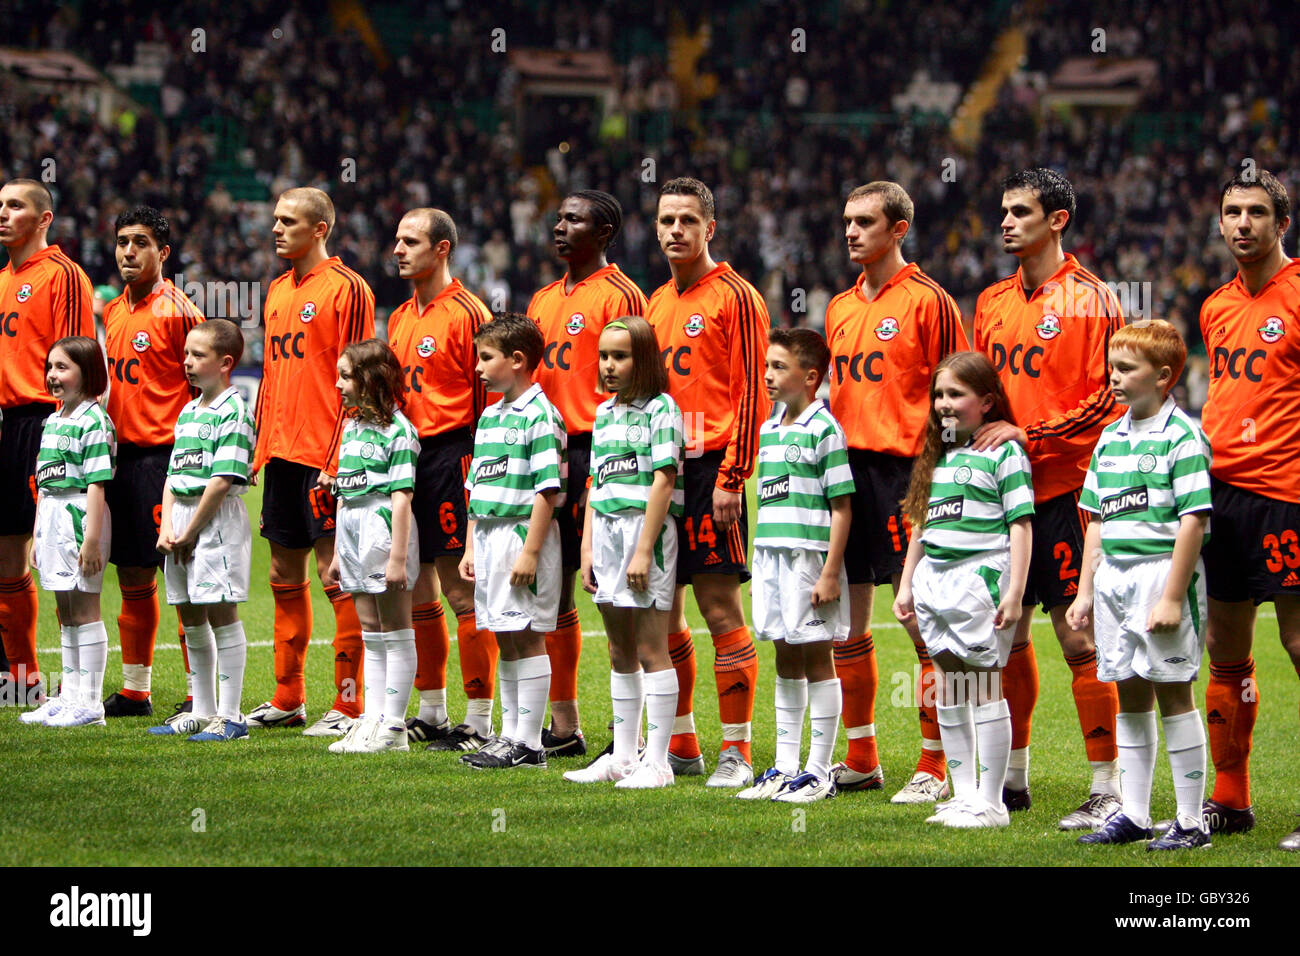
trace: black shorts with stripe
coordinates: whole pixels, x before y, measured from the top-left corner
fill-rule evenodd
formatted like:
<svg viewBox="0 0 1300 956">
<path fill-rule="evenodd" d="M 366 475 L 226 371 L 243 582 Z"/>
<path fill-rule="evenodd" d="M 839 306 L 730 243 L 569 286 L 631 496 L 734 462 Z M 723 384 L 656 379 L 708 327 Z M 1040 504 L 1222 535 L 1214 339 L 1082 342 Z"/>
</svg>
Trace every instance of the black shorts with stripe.
<svg viewBox="0 0 1300 956">
<path fill-rule="evenodd" d="M 852 496 L 852 520 L 844 561 L 849 584 L 889 584 L 894 574 L 901 574 L 908 549 L 910 527 L 903 517 L 901 502 L 907 491 L 914 459 L 867 450 L 849 448 L 848 457 L 856 488 Z"/>
<path fill-rule="evenodd" d="M 556 515 L 562 554 L 562 565 L 567 573 L 580 569 L 580 549 L 585 520 L 585 499 L 589 474 L 592 436 L 590 432 L 568 435 L 567 454 L 568 476 L 565 504 Z"/>
<path fill-rule="evenodd" d="M 751 579 L 747 564 L 748 512 L 745 497 L 741 497 L 741 516 L 725 533 L 716 528 L 713 519 L 713 495 L 724 452 L 720 450 L 685 460 L 683 469 L 684 487 L 684 514 L 677 518 L 678 542 L 677 584 L 689 584 L 694 574 L 736 574 L 742 583 Z"/>
<path fill-rule="evenodd" d="M 304 549 L 312 547 L 318 539 L 335 536 L 337 500 L 332 493 L 316 486 L 319 470 L 303 464 L 272 458 L 262 468 L 263 501 L 260 522 L 261 536 L 285 548 Z"/>
<path fill-rule="evenodd" d="M 422 438 L 417 462 L 413 508 L 419 544 L 420 561 L 427 564 L 447 555 L 461 556 L 464 552 L 467 529 L 467 503 L 464 485 L 473 454 L 473 438 L 469 428 L 461 428 Z"/>
<path fill-rule="evenodd" d="M 1212 535 L 1202 551 L 1208 596 L 1218 601 L 1235 602 L 1250 600 L 1259 605 L 1280 595 L 1300 596 L 1300 503 L 1270 498 L 1211 477 L 1212 515 L 1210 529 Z"/>
<path fill-rule="evenodd" d="M 36 507 L 35 465 L 39 451 L 44 422 L 56 409 L 55 404 L 33 403 L 3 409 L 3 424 L 0 436 L 0 500 L 5 504 L 0 510 L 0 535 L 32 535 L 34 526 Z"/>
<path fill-rule="evenodd" d="M 172 450 L 171 445 L 146 447 L 124 443 L 119 444 L 114 479 L 105 485 L 105 500 L 113 521 L 110 562 L 117 566 L 155 568 L 163 564 L 163 556 L 156 550 L 160 526 L 162 497 Z"/>
<path fill-rule="evenodd" d="M 1032 519 L 1032 550 L 1029 570 L 1022 605 L 1041 604 L 1044 611 L 1072 603 L 1077 594 L 1084 549 L 1084 541 L 1089 515 L 1078 508 L 1080 490 L 1075 490 L 1035 504 L 1035 513 Z"/>
</svg>

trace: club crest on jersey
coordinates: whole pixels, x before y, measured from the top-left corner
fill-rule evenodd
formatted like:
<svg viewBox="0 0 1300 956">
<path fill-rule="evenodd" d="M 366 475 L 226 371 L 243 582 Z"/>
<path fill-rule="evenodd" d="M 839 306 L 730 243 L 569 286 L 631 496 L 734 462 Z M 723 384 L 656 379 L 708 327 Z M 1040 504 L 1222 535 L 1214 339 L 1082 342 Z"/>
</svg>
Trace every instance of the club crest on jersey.
<svg viewBox="0 0 1300 956">
<path fill-rule="evenodd" d="M 567 332 L 571 335 L 577 335 L 585 329 L 585 316 L 581 313 L 574 313 L 569 319 L 565 326 Z"/>
<path fill-rule="evenodd" d="M 705 326 L 704 317 L 698 313 L 690 316 L 685 323 L 683 327 L 686 335 L 693 338 L 699 336 L 704 330 Z"/>
<path fill-rule="evenodd" d="M 799 445 L 793 443 L 786 446 L 784 456 L 787 463 L 794 463 L 799 461 L 803 455 Z"/>
<path fill-rule="evenodd" d="M 1103 521 L 1119 516 L 1144 511 L 1148 506 L 1148 490 L 1145 486 L 1126 490 L 1101 502 L 1101 514 Z"/>
<path fill-rule="evenodd" d="M 305 303 L 302 309 L 299 313 L 300 320 L 305 324 L 310 323 L 317 313 L 317 308 L 314 302 L 309 301 Z"/>
<path fill-rule="evenodd" d="M 1051 312 L 1044 314 L 1040 323 L 1034 327 L 1039 337 L 1044 340 L 1050 340 L 1058 336 L 1062 330 L 1059 317 Z"/>
<path fill-rule="evenodd" d="M 198 433 L 201 439 L 206 440 L 210 438 L 212 434 L 212 425 L 205 423 L 200 428 Z"/>
<path fill-rule="evenodd" d="M 783 475 L 763 483 L 759 490 L 759 501 L 761 505 L 789 498 L 789 475 Z"/>
<path fill-rule="evenodd" d="M 608 481 L 628 476 L 635 476 L 638 472 L 638 457 L 634 451 L 607 460 L 600 465 L 597 475 L 597 486 L 603 485 Z"/>
<path fill-rule="evenodd" d="M 504 441 L 505 439 L 506 444 L 513 445 L 518 443 L 520 438 L 520 432 L 518 428 L 514 427 L 511 427 L 506 430 Z"/>
<path fill-rule="evenodd" d="M 147 332 L 141 329 L 131 341 L 131 345 L 134 350 L 139 353 L 143 353 L 149 349 L 151 345 L 151 341 Z"/>
<path fill-rule="evenodd" d="M 33 295 L 33 286 L 29 283 L 24 283 L 17 291 L 15 297 L 19 303 L 24 303 Z"/>
<path fill-rule="evenodd" d="M 362 457 L 365 458 L 370 459 L 375 457 L 376 449 L 374 444 L 370 442 L 366 442 L 362 447 L 361 452 Z"/>
<path fill-rule="evenodd" d="M 58 447 L 61 451 L 65 451 L 69 450 L 71 445 L 69 437 L 65 435 L 60 437 L 58 441 Z"/>
<path fill-rule="evenodd" d="M 628 426 L 626 434 L 626 439 L 628 443 L 633 444 L 640 443 L 643 438 L 643 430 L 641 426 L 636 424 Z"/>
<path fill-rule="evenodd" d="M 508 456 L 503 456 L 488 460 L 479 465 L 475 478 L 476 482 L 494 481 L 505 477 L 508 469 Z"/>
<path fill-rule="evenodd" d="M 1262 327 L 1258 329 L 1258 333 L 1261 339 L 1268 344 L 1272 344 L 1282 339 L 1285 334 L 1285 327 L 1282 319 L 1277 316 L 1272 316 L 1266 319 Z"/>
<path fill-rule="evenodd" d="M 970 467 L 963 465 L 956 470 L 954 477 L 955 482 L 959 484 L 967 484 L 971 479 L 973 474 Z"/>
<path fill-rule="evenodd" d="M 436 339 L 432 336 L 424 336 L 415 349 L 421 358 L 427 358 L 436 352 Z"/>
<path fill-rule="evenodd" d="M 1150 473 L 1155 469 L 1157 462 L 1155 456 L 1148 453 L 1141 456 L 1138 462 L 1138 469 L 1141 473 L 1146 474 Z"/>
<path fill-rule="evenodd" d="M 895 337 L 900 331 L 897 318 L 892 317 L 887 317 L 881 320 L 880 324 L 874 331 L 877 338 L 883 341 L 888 341 Z"/>
<path fill-rule="evenodd" d="M 963 514 L 964 496 L 956 495 L 930 504 L 927 509 L 926 520 L 926 525 L 960 520 Z"/>
</svg>

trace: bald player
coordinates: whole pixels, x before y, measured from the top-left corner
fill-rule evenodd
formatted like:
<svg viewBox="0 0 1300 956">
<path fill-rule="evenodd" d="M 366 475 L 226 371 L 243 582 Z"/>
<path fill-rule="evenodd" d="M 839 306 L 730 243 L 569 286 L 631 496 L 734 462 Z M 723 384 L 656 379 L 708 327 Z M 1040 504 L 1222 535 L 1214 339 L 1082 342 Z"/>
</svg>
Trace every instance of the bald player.
<svg viewBox="0 0 1300 956">
<path fill-rule="evenodd" d="M 27 563 L 35 516 L 34 471 L 44 420 L 56 409 L 45 388 L 45 359 L 50 346 L 63 336 L 95 336 L 91 283 L 83 270 L 47 239 L 53 219 L 53 199 L 47 187 L 34 179 L 12 179 L 0 189 L 0 241 L 8 255 L 8 263 L 0 273 L 0 409 L 4 417 L 0 437 L 0 611 L 0 630 L 6 662 L 0 681 L 0 704 L 36 705 L 45 695 L 36 655 L 37 592 Z"/>
<path fill-rule="evenodd" d="M 580 564 L 580 548 L 596 405 L 609 396 L 597 390 L 597 344 L 602 329 L 614 318 L 645 314 L 646 298 L 617 265 L 607 261 L 607 249 L 622 228 L 622 207 L 613 195 L 599 190 L 582 190 L 567 195 L 558 208 L 553 234 L 555 255 L 567 265 L 565 276 L 534 293 L 527 314 L 537 322 L 545 340 L 545 351 L 534 377 L 565 420 L 568 433 L 568 481 L 565 506 L 556 514 L 564 566 L 557 629 L 545 635 L 551 666 L 551 727 L 543 730 L 542 743 L 549 756 L 578 756 L 587 752 L 578 712 L 577 683 L 582 634 L 573 598 L 575 574 Z"/>
</svg>

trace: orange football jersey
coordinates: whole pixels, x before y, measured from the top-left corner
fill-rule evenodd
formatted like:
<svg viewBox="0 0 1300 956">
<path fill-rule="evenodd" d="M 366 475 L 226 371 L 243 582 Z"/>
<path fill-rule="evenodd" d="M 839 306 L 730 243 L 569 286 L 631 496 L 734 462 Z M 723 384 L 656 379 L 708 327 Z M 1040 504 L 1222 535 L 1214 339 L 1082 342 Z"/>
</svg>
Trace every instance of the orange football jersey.
<svg viewBox="0 0 1300 956">
<path fill-rule="evenodd" d="M 333 473 L 336 469 L 343 422 L 342 404 L 336 386 L 338 357 L 347 345 L 374 336 L 374 295 L 364 280 L 337 257 L 330 257 L 296 282 L 291 269 L 271 282 L 264 305 L 265 344 L 264 371 L 256 403 L 257 444 L 253 464 L 255 471 L 273 457 Z"/>
<path fill-rule="evenodd" d="M 1300 405 L 1300 259 L 1292 259 L 1252 297 L 1238 276 L 1209 296 L 1201 308 L 1200 323 L 1211 365 L 1208 398 L 1202 412 L 1203 427 L 1211 444 L 1213 456 L 1211 474 L 1237 487 L 1275 499 L 1300 503 L 1300 473 L 1294 463 L 1300 444 L 1300 419 L 1295 412 Z"/>
<path fill-rule="evenodd" d="M 106 304 L 103 314 L 110 386 L 106 410 L 115 426 L 119 442 L 148 447 L 172 445 L 175 423 L 193 394 L 184 373 L 184 349 L 187 333 L 205 316 L 170 280 L 163 279 L 160 287 L 132 307 L 125 292 Z"/>
<path fill-rule="evenodd" d="M 725 450 L 716 485 L 726 491 L 741 492 L 756 463 L 759 428 L 772 409 L 763 382 L 770 321 L 765 302 L 755 289 L 723 262 L 680 294 L 671 279 L 652 294 L 645 316 L 655 331 L 668 371 L 670 393 L 683 411 L 688 451 L 706 452 Z"/>
<path fill-rule="evenodd" d="M 826 337 L 831 350 L 830 385 L 830 409 L 845 431 L 849 447 L 910 458 L 920 453 L 930 411 L 929 388 L 934 366 L 951 352 L 970 349 L 955 300 L 911 262 L 892 277 L 870 301 L 863 294 L 864 275 L 854 287 L 834 297 L 826 313 Z"/>
<path fill-rule="evenodd" d="M 477 356 L 473 339 L 480 326 L 493 317 L 485 304 L 466 289 L 458 279 L 454 279 L 420 313 L 414 296 L 392 312 L 388 323 L 389 343 L 403 366 L 408 389 L 404 411 L 422 438 L 461 428 L 474 428 L 486 404 L 486 391 L 475 370 Z"/>
<path fill-rule="evenodd" d="M 79 335 L 95 338 L 91 283 L 85 272 L 54 244 L 33 254 L 17 271 L 10 261 L 0 273 L 0 407 L 8 408 L 33 403 L 54 403 L 45 386 L 45 360 L 50 347 L 60 338 Z"/>
<path fill-rule="evenodd" d="M 565 292 L 568 275 L 540 289 L 532 298 L 527 313 L 539 325 L 546 343 L 543 359 L 533 377 L 561 414 L 571 434 L 590 433 L 593 429 L 596 406 L 610 396 L 598 389 L 597 378 L 598 339 L 609 320 L 624 316 L 645 314 L 647 302 L 642 292 L 615 264 L 609 264 L 576 284 L 570 292 Z"/>
<path fill-rule="evenodd" d="M 1026 299 L 1021 270 L 985 289 L 978 297 L 974 319 L 975 349 L 990 357 L 1005 387 L 1017 424 L 1026 431 L 1036 501 L 1043 501 L 1080 488 L 1102 428 L 1120 415 L 1120 408 L 1110 390 L 1107 357 L 1110 335 L 1125 323 L 1116 295 L 1068 253 L 1059 270 Z"/>
</svg>

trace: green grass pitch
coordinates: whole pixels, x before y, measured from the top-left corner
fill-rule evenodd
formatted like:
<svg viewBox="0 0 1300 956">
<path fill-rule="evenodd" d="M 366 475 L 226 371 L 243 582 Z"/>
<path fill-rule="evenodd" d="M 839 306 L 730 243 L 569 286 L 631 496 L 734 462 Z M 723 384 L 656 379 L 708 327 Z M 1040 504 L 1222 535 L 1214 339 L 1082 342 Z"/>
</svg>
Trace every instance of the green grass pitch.
<svg viewBox="0 0 1300 956">
<path fill-rule="evenodd" d="M 247 742 L 204 746 L 146 735 L 147 718 L 110 720 L 108 727 L 59 730 L 19 725 L 15 708 L 0 709 L 0 767 L 6 790 L 0 833 L 0 864 L 97 866 L 164 865 L 822 865 L 1273 866 L 1300 863 L 1274 846 L 1294 826 L 1300 767 L 1295 761 L 1296 684 L 1269 605 L 1262 608 L 1255 652 L 1262 702 L 1251 764 L 1259 825 L 1250 834 L 1218 839 L 1209 851 L 1152 860 L 1142 846 L 1082 848 L 1054 825 L 1086 796 L 1088 776 L 1066 668 L 1042 613 L 1033 631 L 1042 679 L 1032 748 L 1033 807 L 1001 831 L 953 831 L 924 824 L 925 807 L 891 806 L 887 798 L 910 777 L 920 747 L 912 693 L 915 658 L 905 634 L 891 617 L 887 589 L 877 598 L 874 629 L 881 681 L 875 720 L 887 785 L 883 793 L 855 793 L 806 807 L 737 801 L 729 791 L 709 791 L 699 776 L 660 791 L 633 792 L 564 783 L 560 774 L 583 760 L 554 760 L 545 772 L 475 773 L 447 754 L 332 755 L 325 740 L 304 739 L 297 731 L 255 731 Z M 248 710 L 272 694 L 272 600 L 266 582 L 268 550 L 259 537 L 254 546 L 254 597 L 243 609 L 250 647 L 243 706 Z M 578 601 L 585 637 L 580 688 L 583 723 L 593 754 L 608 741 L 608 664 L 599 614 L 584 594 Z M 314 584 L 316 640 L 307 658 L 308 717 L 317 717 L 332 701 L 332 612 Z M 717 704 L 711 671 L 712 651 L 698 615 L 692 615 L 699 666 L 695 717 L 711 768 L 718 740 Z M 170 612 L 165 610 L 154 670 L 154 697 L 164 716 L 183 695 L 183 675 Z M 755 769 L 770 765 L 774 748 L 772 647 L 760 644 L 760 682 L 754 724 Z M 106 694 L 121 686 L 115 623 L 120 597 L 110 568 L 102 608 L 111 635 Z M 52 601 L 42 592 L 39 643 L 43 667 L 57 667 L 58 643 Z M 1154 778 L 1153 815 L 1172 816 L 1174 794 L 1163 752 Z M 464 716 L 455 648 L 448 667 L 452 719 Z M 255 487 L 246 498 L 255 521 L 261 498 Z M 836 759 L 846 750 L 841 732 Z"/>
</svg>

